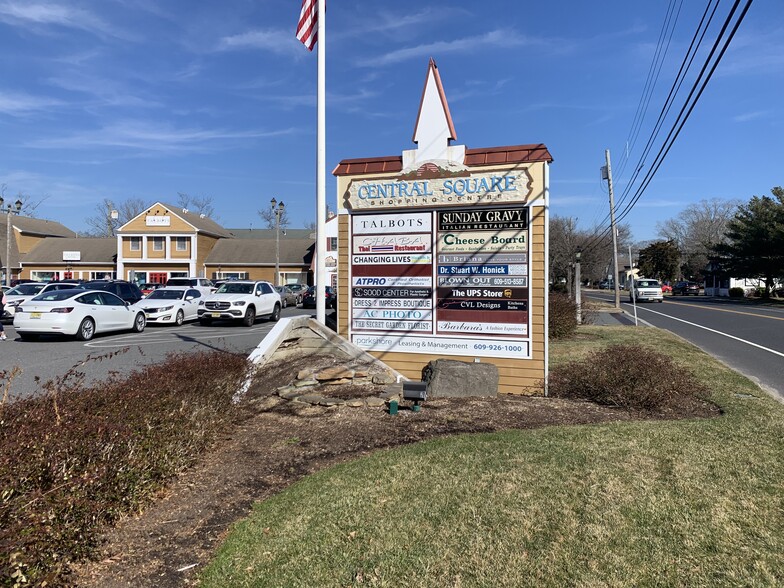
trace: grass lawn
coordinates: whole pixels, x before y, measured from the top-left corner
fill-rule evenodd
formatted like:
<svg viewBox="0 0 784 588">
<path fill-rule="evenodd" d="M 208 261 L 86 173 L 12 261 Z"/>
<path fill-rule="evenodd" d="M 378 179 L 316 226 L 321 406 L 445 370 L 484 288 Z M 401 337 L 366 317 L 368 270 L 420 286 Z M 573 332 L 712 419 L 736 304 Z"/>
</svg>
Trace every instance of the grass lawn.
<svg viewBox="0 0 784 588">
<path fill-rule="evenodd" d="M 654 421 L 456 436 L 377 453 L 308 477 L 273 498 L 257 505 L 251 517 L 235 526 L 213 562 L 201 575 L 201 586 L 506 586 L 513 587 L 676 586 L 691 587 L 784 586 L 784 408 L 749 381 L 665 330 L 644 329 L 656 346 L 693 370 L 712 389 L 712 398 L 726 413 L 712 420 Z M 582 327 L 576 339 L 551 346 L 552 364 L 581 356 L 599 345 L 638 341 L 641 328 Z"/>
</svg>

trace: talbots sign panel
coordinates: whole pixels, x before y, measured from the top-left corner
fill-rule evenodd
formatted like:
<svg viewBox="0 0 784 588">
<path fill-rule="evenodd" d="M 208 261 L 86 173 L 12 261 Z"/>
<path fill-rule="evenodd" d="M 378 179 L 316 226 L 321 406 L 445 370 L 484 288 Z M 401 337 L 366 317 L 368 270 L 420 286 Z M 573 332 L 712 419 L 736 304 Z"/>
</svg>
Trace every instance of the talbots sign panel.
<svg viewBox="0 0 784 588">
<path fill-rule="evenodd" d="M 344 196 L 344 204 L 347 209 L 356 210 L 444 206 L 463 206 L 473 204 L 496 204 L 513 203 L 518 204 L 526 202 L 532 193 L 533 180 L 527 168 L 506 172 L 487 172 L 461 176 L 424 179 L 388 179 L 353 181 Z"/>
</svg>

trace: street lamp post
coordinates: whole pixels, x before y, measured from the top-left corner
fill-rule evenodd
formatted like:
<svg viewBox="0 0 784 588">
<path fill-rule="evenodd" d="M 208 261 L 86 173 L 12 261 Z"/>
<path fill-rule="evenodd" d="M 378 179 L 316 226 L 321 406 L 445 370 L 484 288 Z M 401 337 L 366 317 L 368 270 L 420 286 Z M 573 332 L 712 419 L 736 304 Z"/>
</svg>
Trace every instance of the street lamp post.
<svg viewBox="0 0 784 588">
<path fill-rule="evenodd" d="M 6 242 L 6 252 L 4 260 L 5 270 L 5 285 L 10 286 L 11 277 L 10 250 L 10 235 L 11 215 L 15 213 L 18 214 L 21 210 L 23 204 L 21 200 L 17 200 L 13 205 L 10 203 L 4 206 L 4 199 L 0 196 L 0 211 L 6 212 L 6 223 L 7 227 Z"/>
<path fill-rule="evenodd" d="M 579 246 L 575 254 L 575 292 L 576 316 L 577 324 L 581 324 L 582 320 L 581 311 L 581 267 L 580 263 L 582 250 Z"/>
<path fill-rule="evenodd" d="M 275 261 L 275 266 L 274 285 L 279 286 L 279 275 L 280 253 L 280 226 L 281 216 L 285 207 L 283 202 L 278 203 L 274 197 L 270 200 L 273 213 L 275 217 L 276 238 Z"/>
</svg>

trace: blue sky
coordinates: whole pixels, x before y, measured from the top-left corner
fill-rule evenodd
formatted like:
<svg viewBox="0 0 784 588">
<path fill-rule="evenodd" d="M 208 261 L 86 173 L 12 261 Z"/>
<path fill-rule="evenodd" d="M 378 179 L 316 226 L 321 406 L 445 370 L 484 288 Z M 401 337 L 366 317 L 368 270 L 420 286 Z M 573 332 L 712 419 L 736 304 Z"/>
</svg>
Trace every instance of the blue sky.
<svg viewBox="0 0 784 588">
<path fill-rule="evenodd" d="M 297 0 L 0 0 L 0 180 L 12 200 L 21 191 L 42 202 L 35 215 L 60 221 L 78 232 L 103 198 L 177 201 L 177 192 L 213 197 L 219 222 L 232 229 L 264 226 L 256 211 L 274 197 L 286 203 L 292 228 L 315 221 L 316 53 L 309 53 L 293 36 L 301 3 Z M 501 1 L 329 0 L 327 20 L 327 201 L 335 208 L 335 181 L 330 172 L 341 159 L 395 155 L 412 147 L 411 138 L 429 57 L 436 59 L 460 143 L 472 148 L 545 142 L 554 158 L 550 175 L 553 213 L 577 217 L 583 229 L 603 220 L 608 210 L 606 188 L 599 179 L 605 149 L 611 149 L 617 196 L 623 194 L 707 2 L 684 0 L 636 142 L 628 142 L 670 1 L 540 2 Z M 668 157 L 627 219 L 637 241 L 656 237 L 656 222 L 676 215 L 689 203 L 708 198 L 747 198 L 784 183 L 784 107 L 784 4 L 779 0 L 756 0 Z M 723 20 L 732 3 L 722 0 L 715 18 Z M 706 38 L 713 40 L 719 28 L 713 25 Z"/>
</svg>

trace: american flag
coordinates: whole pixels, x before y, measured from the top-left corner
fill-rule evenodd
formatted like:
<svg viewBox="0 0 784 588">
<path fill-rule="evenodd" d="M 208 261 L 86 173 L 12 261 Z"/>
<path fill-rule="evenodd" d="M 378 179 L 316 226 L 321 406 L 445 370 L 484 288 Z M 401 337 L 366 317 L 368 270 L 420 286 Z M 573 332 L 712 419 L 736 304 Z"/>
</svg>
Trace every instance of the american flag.
<svg viewBox="0 0 784 588">
<path fill-rule="evenodd" d="M 312 51 L 317 41 L 318 25 L 318 5 L 317 0 L 302 0 L 302 6 L 299 21 L 297 26 L 296 37 L 306 46 L 308 50 Z"/>
</svg>

